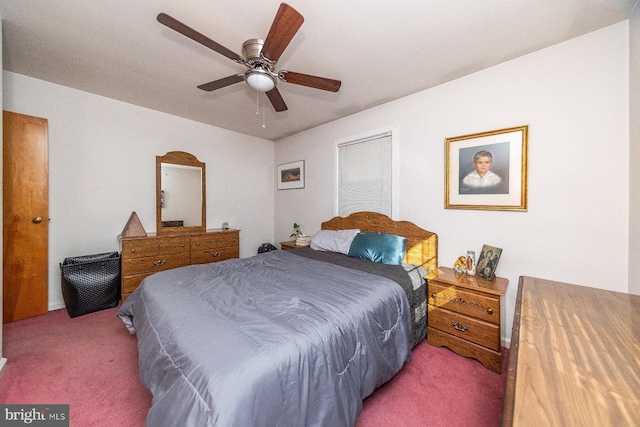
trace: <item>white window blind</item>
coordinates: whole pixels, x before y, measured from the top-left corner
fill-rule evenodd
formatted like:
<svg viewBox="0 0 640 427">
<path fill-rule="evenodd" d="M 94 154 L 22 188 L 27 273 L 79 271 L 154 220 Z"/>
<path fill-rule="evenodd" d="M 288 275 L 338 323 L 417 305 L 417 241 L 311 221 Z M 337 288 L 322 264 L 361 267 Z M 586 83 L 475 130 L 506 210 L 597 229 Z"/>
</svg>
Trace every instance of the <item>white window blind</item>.
<svg viewBox="0 0 640 427">
<path fill-rule="evenodd" d="M 338 144 L 338 193 L 337 197 L 338 207 L 338 215 L 345 216 L 358 211 L 371 211 L 381 213 L 391 217 L 392 213 L 392 141 L 391 132 L 361 140 Z"/>
</svg>

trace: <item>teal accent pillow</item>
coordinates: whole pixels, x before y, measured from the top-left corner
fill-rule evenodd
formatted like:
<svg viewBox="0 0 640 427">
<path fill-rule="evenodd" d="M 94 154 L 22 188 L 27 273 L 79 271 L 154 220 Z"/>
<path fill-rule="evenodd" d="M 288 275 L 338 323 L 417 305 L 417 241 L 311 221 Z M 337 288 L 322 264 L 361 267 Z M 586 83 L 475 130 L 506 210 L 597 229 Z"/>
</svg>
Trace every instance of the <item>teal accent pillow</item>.
<svg viewBox="0 0 640 427">
<path fill-rule="evenodd" d="M 392 234 L 369 232 L 363 232 L 356 235 L 352 242 L 347 256 L 364 259 L 383 264 L 401 265 L 406 253 L 406 238 Z"/>
</svg>

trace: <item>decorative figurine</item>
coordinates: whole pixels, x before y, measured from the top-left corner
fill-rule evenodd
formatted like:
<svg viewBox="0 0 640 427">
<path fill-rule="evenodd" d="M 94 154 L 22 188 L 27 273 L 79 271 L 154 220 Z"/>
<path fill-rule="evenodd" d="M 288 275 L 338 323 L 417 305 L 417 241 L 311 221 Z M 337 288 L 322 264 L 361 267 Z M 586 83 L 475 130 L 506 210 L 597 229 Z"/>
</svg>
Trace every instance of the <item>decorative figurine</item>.
<svg viewBox="0 0 640 427">
<path fill-rule="evenodd" d="M 466 273 L 471 276 L 475 276 L 476 272 L 476 266 L 475 251 L 467 251 L 466 264 Z"/>
<path fill-rule="evenodd" d="M 458 273 L 465 274 L 466 274 L 467 270 L 467 260 L 465 256 L 460 256 L 456 261 L 454 265 L 454 271 Z"/>
</svg>

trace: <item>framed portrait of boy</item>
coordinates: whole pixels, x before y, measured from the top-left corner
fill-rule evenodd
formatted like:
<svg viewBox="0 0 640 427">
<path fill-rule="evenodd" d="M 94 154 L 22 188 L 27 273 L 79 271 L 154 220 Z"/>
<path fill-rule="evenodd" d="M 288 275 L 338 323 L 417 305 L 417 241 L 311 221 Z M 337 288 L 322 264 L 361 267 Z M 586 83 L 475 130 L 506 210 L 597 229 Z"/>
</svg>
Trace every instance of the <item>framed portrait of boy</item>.
<svg viewBox="0 0 640 427">
<path fill-rule="evenodd" d="M 528 125 L 448 138 L 445 139 L 445 209 L 455 209 L 527 211 L 527 149 Z"/>
</svg>

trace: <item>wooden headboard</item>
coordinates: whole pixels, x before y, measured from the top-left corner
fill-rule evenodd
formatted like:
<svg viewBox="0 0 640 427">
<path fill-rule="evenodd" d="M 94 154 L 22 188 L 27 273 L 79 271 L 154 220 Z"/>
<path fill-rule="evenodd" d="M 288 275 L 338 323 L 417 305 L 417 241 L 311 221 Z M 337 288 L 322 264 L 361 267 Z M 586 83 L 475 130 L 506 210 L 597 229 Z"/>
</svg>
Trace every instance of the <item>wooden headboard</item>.
<svg viewBox="0 0 640 427">
<path fill-rule="evenodd" d="M 385 215 L 373 212 L 358 212 L 352 214 L 347 217 L 335 217 L 328 221 L 322 223 L 321 229 L 326 230 L 359 229 L 363 232 L 377 232 L 394 234 L 407 238 L 407 242 L 406 246 L 407 252 L 404 262 L 422 266 L 429 272 L 433 272 L 438 267 L 437 256 L 438 247 L 437 242 L 437 234 L 427 231 L 408 221 L 395 221 Z"/>
</svg>

